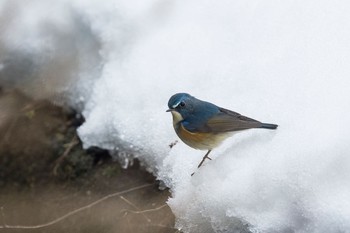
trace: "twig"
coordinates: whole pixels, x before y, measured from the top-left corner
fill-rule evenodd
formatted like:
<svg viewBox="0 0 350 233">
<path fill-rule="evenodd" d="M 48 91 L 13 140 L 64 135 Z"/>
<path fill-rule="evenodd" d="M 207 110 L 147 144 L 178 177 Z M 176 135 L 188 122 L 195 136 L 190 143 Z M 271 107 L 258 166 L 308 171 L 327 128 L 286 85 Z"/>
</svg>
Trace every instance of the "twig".
<svg viewBox="0 0 350 233">
<path fill-rule="evenodd" d="M 144 210 L 135 211 L 131 210 L 123 210 L 126 211 L 137 214 L 143 214 L 145 213 L 157 211 L 167 206 L 167 204 L 165 204 L 156 208 Z"/>
<path fill-rule="evenodd" d="M 79 142 L 76 135 L 75 134 L 71 141 L 68 145 L 63 154 L 56 160 L 54 169 L 53 170 L 53 174 L 56 175 L 57 175 L 57 171 L 59 166 L 62 162 L 69 154 L 70 152 Z"/>
<path fill-rule="evenodd" d="M 178 140 L 174 140 L 176 141 L 170 143 L 169 146 L 171 150 L 178 142 Z"/>
<path fill-rule="evenodd" d="M 20 225 L 9 225 L 5 223 L 5 217 L 3 212 L 2 210 L 3 218 L 3 226 L 0 226 L 0 229 L 36 229 L 46 227 L 52 225 L 61 221 L 77 213 L 90 208 L 110 198 L 131 192 L 137 190 L 152 186 L 154 184 L 144 184 L 146 185 L 141 185 L 130 189 L 110 194 L 98 200 L 80 208 L 74 210 L 56 219 L 49 222 L 37 225 L 30 226 Z"/>
<path fill-rule="evenodd" d="M 143 210 L 141 210 L 138 208 L 131 202 L 122 196 L 119 197 L 126 202 L 131 205 L 136 209 L 138 209 L 138 211 L 136 211 L 125 209 L 121 211 L 125 211 L 125 213 L 130 212 L 136 214 L 141 214 L 146 218 L 148 222 L 151 222 L 151 218 L 150 220 L 145 214 L 146 213 L 157 211 L 167 206 L 167 204 L 165 204 L 161 206 L 151 209 Z M 177 230 L 176 232 L 181 232 L 177 229 L 173 227 L 169 226 L 167 226 L 162 224 L 158 224 L 156 225 L 149 225 L 146 227 L 157 227 L 171 229 Z"/>
<path fill-rule="evenodd" d="M 142 214 L 143 216 L 147 221 L 147 222 L 151 222 L 151 219 L 149 218 L 143 213 L 142 212 L 137 206 L 130 201 L 125 198 L 122 196 L 120 196 L 121 199 L 127 203 L 132 206 L 139 211 L 125 210 L 123 210 L 120 212 L 125 211 L 127 214 L 127 212 L 131 212 L 133 213 L 138 212 Z"/>
</svg>

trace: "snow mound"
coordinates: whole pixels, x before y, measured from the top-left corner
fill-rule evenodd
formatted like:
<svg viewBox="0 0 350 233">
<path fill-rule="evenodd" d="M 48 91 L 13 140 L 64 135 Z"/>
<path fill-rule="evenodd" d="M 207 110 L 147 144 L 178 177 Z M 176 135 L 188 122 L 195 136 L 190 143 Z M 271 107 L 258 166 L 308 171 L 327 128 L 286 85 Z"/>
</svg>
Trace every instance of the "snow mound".
<svg viewBox="0 0 350 233">
<path fill-rule="evenodd" d="M 350 71 L 348 67 L 350 60 L 350 3 L 346 1 L 242 1 L 160 1 L 156 0 L 138 1 L 109 0 L 102 3 L 97 1 L 86 1 L 61 2 L 69 5 L 73 16 L 82 22 L 98 45 L 96 61 L 86 63 L 94 66 L 81 66 L 75 70 L 80 77 L 90 80 L 88 88 L 78 88 L 84 81 L 74 85 L 75 94 L 82 97 L 85 122 L 78 130 L 85 147 L 96 146 L 111 150 L 112 154 L 127 163 L 136 156 L 170 188 L 172 195 L 168 202 L 177 219 L 176 226 L 186 232 L 350 232 L 350 131 L 347 123 L 350 118 Z M 171 150 L 169 145 L 178 139 L 172 127 L 171 115 L 165 112 L 170 96 L 178 92 L 187 92 L 200 99 L 206 100 L 264 122 L 280 124 L 276 131 L 256 129 L 238 133 L 212 152 L 213 160 L 208 162 L 200 169 L 195 169 L 205 152 L 191 149 L 179 141 Z M 76 47 L 89 56 L 89 50 L 77 42 Z M 71 21 L 65 28 L 83 26 Z M 34 54 L 45 54 L 46 49 L 39 46 L 39 52 Z M 78 62 L 84 61 L 85 56 L 78 56 Z M 52 20 L 56 24 L 60 24 L 60 20 Z M 7 67 L 3 65 L 0 73 Z"/>
</svg>

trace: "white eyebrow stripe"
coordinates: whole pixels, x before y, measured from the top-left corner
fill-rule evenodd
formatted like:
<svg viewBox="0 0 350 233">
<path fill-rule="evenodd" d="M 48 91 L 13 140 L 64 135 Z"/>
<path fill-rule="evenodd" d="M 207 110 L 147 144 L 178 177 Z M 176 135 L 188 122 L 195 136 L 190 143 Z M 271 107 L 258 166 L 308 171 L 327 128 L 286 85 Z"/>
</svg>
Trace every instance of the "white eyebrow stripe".
<svg viewBox="0 0 350 233">
<path fill-rule="evenodd" d="M 181 102 L 181 99 L 180 101 L 173 105 L 172 104 L 172 108 L 176 108 Z"/>
</svg>

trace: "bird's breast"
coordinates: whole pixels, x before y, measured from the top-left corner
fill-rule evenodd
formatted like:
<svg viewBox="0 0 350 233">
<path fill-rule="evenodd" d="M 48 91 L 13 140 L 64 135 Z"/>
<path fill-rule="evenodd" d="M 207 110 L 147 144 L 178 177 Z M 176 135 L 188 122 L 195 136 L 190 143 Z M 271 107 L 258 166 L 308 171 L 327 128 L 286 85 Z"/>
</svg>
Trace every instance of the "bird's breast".
<svg viewBox="0 0 350 233">
<path fill-rule="evenodd" d="M 180 123 L 176 124 L 174 124 L 174 128 L 177 134 L 181 140 L 189 146 L 196 149 L 203 150 L 210 150 L 217 147 L 218 146 L 228 137 L 232 135 L 232 133 L 210 133 L 192 132 L 188 130 Z"/>
</svg>

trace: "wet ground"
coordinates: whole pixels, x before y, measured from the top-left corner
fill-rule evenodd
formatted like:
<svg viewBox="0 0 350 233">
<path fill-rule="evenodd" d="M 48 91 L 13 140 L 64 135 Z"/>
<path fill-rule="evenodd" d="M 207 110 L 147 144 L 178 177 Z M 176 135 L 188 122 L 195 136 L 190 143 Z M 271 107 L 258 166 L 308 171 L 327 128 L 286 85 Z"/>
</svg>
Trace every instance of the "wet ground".
<svg viewBox="0 0 350 233">
<path fill-rule="evenodd" d="M 106 151 L 95 148 L 86 151 L 81 148 L 81 144 L 74 129 L 83 121 L 74 111 L 55 106 L 47 101 L 37 101 L 30 98 L 17 91 L 0 91 L 0 232 L 45 232 L 49 233 L 62 232 L 83 233 L 134 232 L 178 232 L 174 227 L 174 217 L 166 202 L 169 196 L 169 191 L 159 191 L 154 177 L 142 169 L 136 161 L 134 166 L 126 170 L 121 168 L 119 164 L 111 159 Z"/>
</svg>

